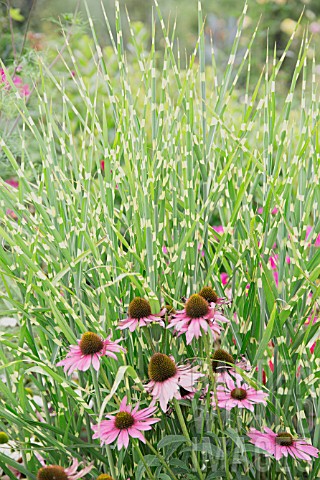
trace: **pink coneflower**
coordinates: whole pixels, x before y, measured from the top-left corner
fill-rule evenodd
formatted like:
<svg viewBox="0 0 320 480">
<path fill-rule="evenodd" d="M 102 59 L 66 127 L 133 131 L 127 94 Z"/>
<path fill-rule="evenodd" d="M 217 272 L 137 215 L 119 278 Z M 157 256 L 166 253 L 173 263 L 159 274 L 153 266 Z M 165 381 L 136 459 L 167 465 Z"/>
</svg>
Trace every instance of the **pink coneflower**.
<svg viewBox="0 0 320 480">
<path fill-rule="evenodd" d="M 239 375 L 234 367 L 235 366 L 243 370 L 250 370 L 250 366 L 246 359 L 242 358 L 240 361 L 236 362 L 233 356 L 223 349 L 219 348 L 220 349 L 215 350 L 212 356 L 212 368 L 214 373 L 219 375 L 217 382 L 226 382 L 230 374 L 236 377 Z"/>
<path fill-rule="evenodd" d="M 216 305 L 222 305 L 230 302 L 223 297 L 219 297 L 213 288 L 209 286 L 205 286 L 200 290 L 199 295 L 203 298 L 210 304 L 214 303 Z"/>
<path fill-rule="evenodd" d="M 143 327 L 153 322 L 157 322 L 162 326 L 164 326 L 164 322 L 161 318 L 164 314 L 166 310 L 160 310 L 162 311 L 156 314 L 152 314 L 151 309 L 150 303 L 145 299 L 140 297 L 136 297 L 130 302 L 128 310 L 128 317 L 125 319 L 120 321 L 118 328 L 122 330 L 128 328 L 132 333 L 138 326 Z"/>
<path fill-rule="evenodd" d="M 174 358 L 161 353 L 155 353 L 151 358 L 149 363 L 148 372 L 150 381 L 146 386 L 146 390 L 153 396 L 154 400 L 159 399 L 161 409 L 165 412 L 167 409 L 168 402 L 174 398 L 181 399 L 180 387 L 186 391 L 194 393 L 194 383 L 204 375 L 196 371 L 196 367 L 191 367 L 190 365 L 180 366 L 176 365 Z"/>
<path fill-rule="evenodd" d="M 71 466 L 67 468 L 64 468 L 61 466 L 56 465 L 44 466 L 40 468 L 37 474 L 37 480 L 75 480 L 79 479 L 83 477 L 91 471 L 93 467 L 93 463 L 89 465 L 78 472 L 77 473 L 77 469 L 79 465 L 79 461 L 73 457 L 73 462 Z M 41 462 L 42 464 L 45 462 Z"/>
<path fill-rule="evenodd" d="M 183 310 L 177 312 L 173 315 L 168 328 L 174 328 L 174 330 L 179 336 L 186 333 L 186 341 L 189 345 L 194 337 L 197 339 L 202 335 L 202 330 L 206 333 L 210 329 L 215 337 L 219 336 L 221 331 L 221 327 L 216 321 L 227 323 L 230 321 L 219 312 L 215 310 L 215 303 L 208 303 L 208 301 L 199 294 L 193 294 L 187 301 Z"/>
<path fill-rule="evenodd" d="M 148 407 L 138 411 L 139 404 L 132 410 L 131 406 L 127 404 L 127 397 L 125 396 L 120 405 L 119 412 L 115 415 L 107 415 L 108 420 L 104 420 L 99 424 L 93 426 L 92 428 L 95 433 L 92 438 L 95 439 L 99 438 L 101 441 L 101 445 L 113 443 L 117 438 L 117 446 L 119 451 L 123 447 L 127 448 L 129 443 L 129 437 L 137 438 L 146 444 L 146 440 L 141 432 L 153 429 L 151 426 L 161 420 L 157 418 L 150 418 L 156 412 L 156 407 Z"/>
<path fill-rule="evenodd" d="M 266 405 L 267 394 L 260 390 L 256 390 L 248 385 L 242 382 L 241 376 L 237 375 L 235 380 L 226 375 L 225 384 L 219 384 L 217 387 L 217 394 L 218 406 L 229 411 L 230 410 L 235 407 L 248 409 L 253 412 L 254 410 L 254 404 L 261 403 Z M 212 405 L 216 407 L 216 400 L 214 395 L 212 398 Z"/>
<path fill-rule="evenodd" d="M 294 439 L 290 433 L 286 432 L 281 432 L 277 434 L 267 427 L 264 427 L 265 434 L 253 428 L 252 427 L 247 435 L 250 437 L 250 442 L 274 456 L 277 461 L 284 456 L 287 457 L 289 455 L 296 459 L 299 459 L 307 461 L 311 461 L 311 457 L 318 457 L 318 449 L 309 444 L 303 439 Z"/>
<path fill-rule="evenodd" d="M 81 339 L 77 341 L 79 345 L 71 345 L 70 350 L 65 359 L 57 363 L 57 366 L 64 366 L 64 371 L 70 375 L 76 369 L 83 371 L 89 370 L 91 364 L 95 370 L 98 371 L 100 366 L 100 357 L 107 356 L 117 359 L 115 353 L 125 352 L 124 348 L 117 344 L 122 340 L 110 341 L 111 335 L 110 335 L 104 340 L 99 336 L 92 332 L 87 332 L 82 335 Z"/>
</svg>

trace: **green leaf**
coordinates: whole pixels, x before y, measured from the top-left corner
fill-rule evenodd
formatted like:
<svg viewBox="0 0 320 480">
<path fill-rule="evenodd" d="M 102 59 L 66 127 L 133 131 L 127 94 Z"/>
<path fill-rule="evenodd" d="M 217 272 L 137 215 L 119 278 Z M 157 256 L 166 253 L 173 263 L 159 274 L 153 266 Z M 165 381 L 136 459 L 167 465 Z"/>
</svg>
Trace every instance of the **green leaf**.
<svg viewBox="0 0 320 480">
<path fill-rule="evenodd" d="M 162 448 L 173 443 L 185 443 L 187 440 L 185 436 L 181 435 L 168 435 L 163 438 L 162 438 L 158 444 L 158 448 Z"/>
<path fill-rule="evenodd" d="M 275 320 L 277 312 L 277 307 L 275 303 L 273 309 L 271 313 L 270 319 L 260 342 L 259 347 L 256 353 L 255 357 L 253 361 L 253 365 L 256 365 L 257 361 L 261 358 L 262 358 L 265 351 L 272 335 Z"/>
<path fill-rule="evenodd" d="M 24 21 L 24 17 L 25 16 L 21 15 L 20 10 L 19 8 L 10 8 L 9 13 L 10 17 L 14 20 L 18 22 L 20 22 Z"/>
</svg>

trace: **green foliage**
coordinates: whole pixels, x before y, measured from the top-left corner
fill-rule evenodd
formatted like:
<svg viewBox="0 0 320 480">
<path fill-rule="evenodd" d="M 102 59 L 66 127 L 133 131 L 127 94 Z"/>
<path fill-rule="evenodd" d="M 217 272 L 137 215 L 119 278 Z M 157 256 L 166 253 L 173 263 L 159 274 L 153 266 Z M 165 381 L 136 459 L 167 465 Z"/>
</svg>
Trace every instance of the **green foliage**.
<svg viewBox="0 0 320 480">
<path fill-rule="evenodd" d="M 130 51 L 124 49 L 121 25 L 124 19 L 116 8 L 116 36 L 104 17 L 111 45 L 101 48 L 89 13 L 92 37 L 64 37 L 65 47 L 60 63 L 51 67 L 42 53 L 37 57 L 38 75 L 32 104 L 16 94 L 13 104 L 19 117 L 16 153 L 7 130 L 0 140 L 3 155 L 19 182 L 18 191 L 0 180 L 0 235 L 1 315 L 16 316 L 20 329 L 1 333 L 0 430 L 6 431 L 24 463 L 0 453 L 0 464 L 12 478 L 8 464 L 32 479 L 40 466 L 36 451 L 50 464 L 68 464 L 68 457 L 94 462 L 93 477 L 113 467 L 117 478 L 157 478 L 199 478 L 192 469 L 197 462 L 204 466 L 203 475 L 207 480 L 226 477 L 226 450 L 233 478 L 257 479 L 256 462 L 260 455 L 248 444 L 246 425 L 287 428 L 318 445 L 320 425 L 313 422 L 319 412 L 319 377 L 317 365 L 319 341 L 313 354 L 309 349 L 317 337 L 319 321 L 305 325 L 307 318 L 317 318 L 320 249 L 313 246 L 320 229 L 318 221 L 319 189 L 319 104 L 313 60 L 309 58 L 309 37 L 302 37 L 288 92 L 284 101 L 276 95 L 281 69 L 294 38 L 290 38 L 281 58 L 269 57 L 257 82 L 250 77 L 251 42 L 238 65 L 236 61 L 245 14 L 241 15 L 238 29 L 223 76 L 217 73 L 214 51 L 210 53 L 210 63 L 206 65 L 202 10 L 198 10 L 199 40 L 186 69 L 180 67 L 172 45 L 174 31 L 168 31 L 157 8 L 163 44 L 163 56 L 156 48 L 154 20 L 149 50 L 148 36 L 141 24 L 129 23 Z M 253 366 L 253 377 L 247 380 L 261 387 L 264 370 L 270 399 L 267 408 L 259 406 L 254 417 L 236 414 L 224 419 L 226 428 L 221 428 L 215 413 L 198 391 L 192 403 L 181 403 L 146 436 L 149 443 L 141 446 L 142 458 L 134 442 L 127 451 L 103 450 L 92 438 L 91 426 L 101 415 L 114 412 L 125 393 L 133 403 L 150 404 L 142 385 L 147 377 L 147 366 L 154 347 L 182 362 L 189 360 L 199 364 L 208 377 L 204 339 L 190 345 L 157 326 L 123 335 L 127 353 L 116 360 L 103 357 L 99 378 L 93 370 L 68 378 L 56 364 L 87 329 L 105 336 L 111 329 L 114 339 L 121 336 L 116 326 L 134 296 L 149 298 L 154 313 L 168 303 L 178 310 L 184 298 L 211 283 L 222 297 L 230 292 L 233 302 L 224 309 L 231 321 L 221 345 L 238 358 L 244 353 Z M 311 468 L 290 458 L 287 464 L 265 459 L 272 479 L 281 478 L 287 466 L 292 475 L 318 478 L 319 460 Z M 277 248 L 278 285 L 269 260 Z M 178 426 L 186 406 L 189 414 L 185 431 Z M 246 74 L 245 95 L 238 88 L 241 72 Z M 222 286 L 220 276 L 223 271 L 230 277 L 226 287 Z M 212 229 L 219 223 L 225 227 L 222 234 Z M 273 373 L 268 366 L 271 359 L 274 365 Z M 313 227 L 307 239 L 307 226 Z"/>
</svg>

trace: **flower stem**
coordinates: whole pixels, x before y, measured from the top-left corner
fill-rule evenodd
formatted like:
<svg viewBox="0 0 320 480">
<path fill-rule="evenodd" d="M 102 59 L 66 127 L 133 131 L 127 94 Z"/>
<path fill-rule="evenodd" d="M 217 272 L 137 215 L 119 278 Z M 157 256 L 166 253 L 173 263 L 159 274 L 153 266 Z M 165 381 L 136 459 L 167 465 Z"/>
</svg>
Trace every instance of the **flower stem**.
<svg viewBox="0 0 320 480">
<path fill-rule="evenodd" d="M 145 467 L 146 473 L 147 471 L 148 479 L 151 480 L 156 480 L 155 476 L 152 473 L 149 467 L 146 462 L 138 444 L 139 443 L 134 442 L 134 445 L 139 456 L 143 463 Z"/>
<path fill-rule="evenodd" d="M 216 408 L 218 419 L 220 429 L 222 437 L 222 443 L 224 454 L 225 465 L 226 479 L 230 480 L 229 462 L 228 461 L 226 443 L 226 439 L 224 435 L 223 434 L 223 424 L 220 409 L 218 404 L 217 391 L 216 386 L 216 382 L 214 382 L 214 396 Z"/>
<path fill-rule="evenodd" d="M 181 428 L 184 435 L 186 437 L 188 446 L 191 447 L 191 452 L 192 462 L 199 476 L 199 479 L 202 480 L 204 479 L 200 466 L 198 462 L 197 456 L 192 447 L 192 442 L 190 438 L 188 430 L 186 426 L 180 406 L 177 400 L 174 397 L 173 401 L 174 401 L 175 408 Z"/>
<path fill-rule="evenodd" d="M 99 372 L 97 372 L 91 367 L 93 381 L 95 393 L 97 410 L 98 410 L 98 415 L 101 408 L 101 397 L 98 379 L 99 375 Z M 111 449 L 109 445 L 105 445 L 109 466 L 112 477 L 116 478 L 116 473 L 112 454 Z"/>
<path fill-rule="evenodd" d="M 150 333 L 150 332 L 148 328 L 149 327 L 147 327 L 143 329 L 144 333 L 149 345 L 150 345 L 153 353 L 157 353 L 156 352 Z"/>
<path fill-rule="evenodd" d="M 168 472 L 171 476 L 173 480 L 178 480 L 177 478 L 169 466 L 165 461 L 163 458 L 151 444 L 147 439 L 146 442 L 150 450 L 156 455 L 160 462 L 163 466 Z"/>
<path fill-rule="evenodd" d="M 218 405 L 218 402 L 216 386 L 216 380 L 215 375 L 212 368 L 212 361 L 210 355 L 210 347 L 207 334 L 204 337 L 204 342 L 206 353 L 209 372 L 210 382 L 213 388 L 214 396 L 219 425 L 222 437 L 222 443 L 224 454 L 225 465 L 226 477 L 227 480 L 230 480 L 230 476 L 229 465 L 227 454 L 226 441 L 225 437 L 223 434 L 223 424 L 220 409 Z"/>
</svg>

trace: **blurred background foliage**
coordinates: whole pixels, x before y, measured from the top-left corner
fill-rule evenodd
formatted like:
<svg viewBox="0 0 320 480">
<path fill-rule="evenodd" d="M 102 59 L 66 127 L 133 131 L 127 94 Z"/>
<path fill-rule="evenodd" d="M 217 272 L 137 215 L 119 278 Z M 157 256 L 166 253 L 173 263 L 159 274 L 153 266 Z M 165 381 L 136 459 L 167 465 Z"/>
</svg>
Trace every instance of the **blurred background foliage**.
<svg viewBox="0 0 320 480">
<path fill-rule="evenodd" d="M 283 68 L 284 79 L 290 79 L 300 39 L 306 31 L 314 36 L 314 50 L 320 47 L 320 0 L 248 0 L 248 8 L 242 40 L 243 49 L 248 43 L 256 26 L 260 20 L 259 30 L 252 53 L 252 75 L 257 76 L 265 64 L 267 41 L 268 37 L 269 55 L 273 56 L 274 46 L 280 56 L 303 10 L 304 14 L 296 40 L 293 44 Z M 6 16 L 8 5 L 15 13 L 13 23 L 16 29 L 24 33 L 31 9 L 32 13 L 30 21 L 27 45 L 37 49 L 60 43 L 59 20 L 65 24 L 71 21 L 73 13 L 78 5 L 83 21 L 83 31 L 86 28 L 84 2 L 80 0 L 2 0 L 2 10 L 0 54 L 3 59 L 9 62 L 13 59 L 10 28 Z M 212 37 L 217 60 L 217 68 L 223 70 L 225 66 L 236 29 L 237 19 L 242 12 L 244 1 L 226 0 L 220 2 L 209 0 L 202 0 L 203 11 L 206 19 L 205 29 L 209 59 L 211 55 L 210 43 Z M 190 55 L 197 39 L 197 0 L 158 0 L 164 19 L 172 25 L 176 19 L 176 47 L 181 53 L 181 63 L 185 62 L 186 54 Z M 153 0 L 120 0 L 120 5 L 124 12 L 127 7 L 131 21 L 142 22 L 150 39 Z M 101 44 L 105 45 L 109 43 L 109 38 L 105 28 L 101 12 L 100 0 L 86 0 L 95 23 Z M 110 21 L 114 18 L 114 0 L 102 0 Z M 129 43 L 129 34 L 126 22 L 122 24 L 126 43 Z M 159 25 L 158 30 L 159 38 L 162 38 Z M 163 40 L 159 42 L 159 49 Z M 113 31 L 115 26 L 111 24 Z"/>
<path fill-rule="evenodd" d="M 0 56 L 10 75 L 20 77 L 22 82 L 32 91 L 33 84 L 40 88 L 37 56 L 44 56 L 46 65 L 51 63 L 55 77 L 59 76 L 78 111 L 82 112 L 85 107 L 79 93 L 77 74 L 68 54 L 59 56 L 61 48 L 66 54 L 64 35 L 68 35 L 71 48 L 77 64 L 78 72 L 84 82 L 88 93 L 93 95 L 98 81 L 100 99 L 106 98 L 105 84 L 97 73 L 93 52 L 94 48 L 83 0 L 0 0 Z M 267 44 L 269 59 L 268 65 L 271 69 L 275 45 L 277 58 L 281 56 L 302 12 L 303 17 L 278 76 L 277 89 L 278 107 L 284 99 L 290 84 L 301 42 L 304 36 L 312 37 L 312 47 L 308 51 L 311 56 L 320 50 L 320 0 L 248 0 L 248 9 L 234 67 L 240 64 L 255 29 L 259 23 L 258 31 L 250 53 L 250 91 L 254 87 L 266 66 Z M 225 71 L 237 27 L 237 21 L 244 7 L 244 1 L 228 0 L 221 1 L 201 0 L 205 19 L 205 35 L 208 70 L 207 75 L 208 83 L 213 85 L 214 74 L 221 75 Z M 136 47 L 147 56 L 150 49 L 151 37 L 153 0 L 119 0 L 122 14 L 122 27 L 133 89 L 143 94 L 140 70 L 126 19 L 127 8 L 134 32 Z M 197 39 L 197 0 L 157 0 L 165 21 L 170 25 L 171 36 L 176 21 L 174 44 L 176 55 L 180 51 L 180 63 L 182 67 L 194 49 Z M 0 88 L 0 130 L 19 162 L 21 155 L 18 127 L 19 121 L 15 116 L 13 105 L 15 93 L 2 82 L 4 88 Z M 108 68 L 108 74 L 116 79 L 118 74 L 117 59 L 110 44 L 110 38 L 106 29 L 99 0 L 86 0 L 94 23 Z M 245 67 L 233 93 L 233 122 L 240 121 L 238 113 L 244 100 L 248 73 Z M 159 20 L 155 11 L 157 44 L 157 60 L 160 67 L 163 61 L 164 42 Z M 102 0 L 112 29 L 115 34 L 115 0 Z M 34 139 L 30 138 L 28 145 L 31 159 L 34 163 L 34 172 L 28 172 L 32 177 L 41 166 L 32 146 Z M 114 129 L 110 105 L 101 101 L 100 106 L 104 105 L 107 115 L 110 140 L 112 140 Z M 0 154 L 1 176 L 5 178 L 12 174 L 8 160 Z M 57 116 L 62 109 L 61 100 L 56 90 L 53 100 Z M 35 103 L 32 111 L 35 95 L 25 96 L 30 108 L 36 118 L 38 111 Z M 71 111 L 70 118 L 74 134 L 81 127 Z M 320 62 L 316 57 L 315 72 L 320 79 Z M 210 68 L 212 61 L 212 44 L 215 52 L 215 69 Z"/>
</svg>

